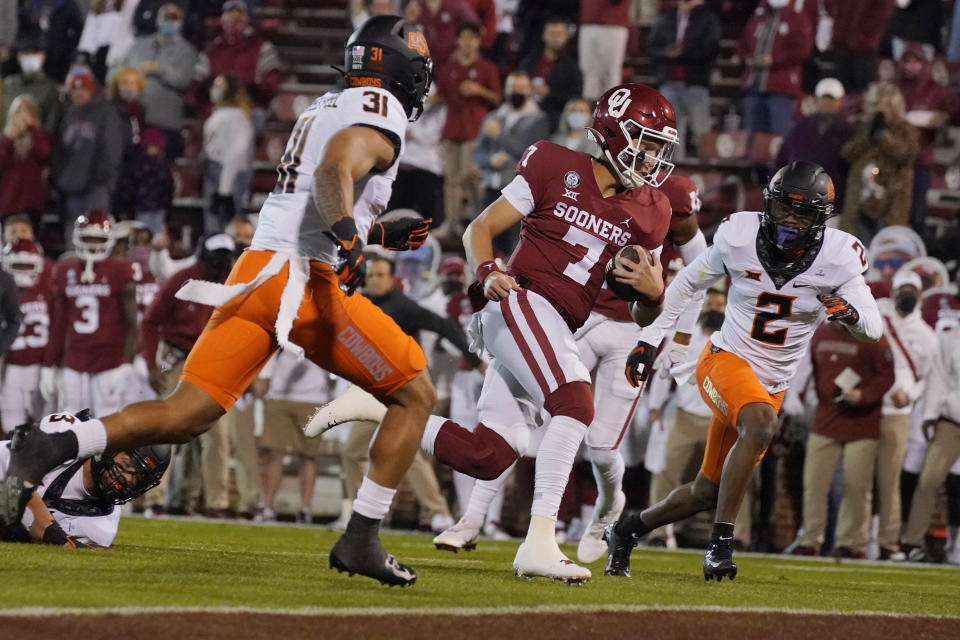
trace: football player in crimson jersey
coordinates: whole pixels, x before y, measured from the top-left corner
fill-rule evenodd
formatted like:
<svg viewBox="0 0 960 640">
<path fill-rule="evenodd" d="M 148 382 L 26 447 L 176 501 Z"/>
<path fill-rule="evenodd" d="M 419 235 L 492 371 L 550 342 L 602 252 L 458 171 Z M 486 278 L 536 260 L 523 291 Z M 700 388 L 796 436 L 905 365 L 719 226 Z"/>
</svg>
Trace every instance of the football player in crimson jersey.
<svg viewBox="0 0 960 640">
<path fill-rule="evenodd" d="M 19 306 L 21 317 L 18 334 L 7 353 L 4 363 L 3 378 L 0 384 L 0 422 L 8 433 L 16 426 L 41 415 L 43 408 L 42 399 L 39 392 L 40 370 L 49 338 L 52 295 L 49 273 L 45 269 L 43 252 L 39 245 L 30 240 L 16 240 L 3 246 L 2 269 L 12 275 L 19 292 Z"/>
<path fill-rule="evenodd" d="M 764 211 L 734 213 L 719 225 L 712 247 L 678 273 L 668 288 L 663 313 L 641 332 L 641 339 L 628 360 L 627 377 L 637 386 L 651 374 L 657 348 L 667 330 L 674 327 L 694 293 L 729 275 L 731 282 L 724 323 L 706 345 L 696 366 L 696 379 L 703 398 L 713 411 L 702 467 L 694 481 L 673 490 L 666 499 L 607 528 L 604 535 L 610 545 L 605 574 L 629 577 L 629 555 L 642 534 L 716 506 L 716 517 L 712 538 L 703 563 L 704 579 L 735 578 L 738 569 L 732 558 L 734 521 L 755 465 L 760 461 L 778 426 L 777 415 L 785 390 L 817 326 L 825 319 L 838 322 L 860 340 L 877 341 L 883 336 L 883 322 L 863 275 L 867 265 L 864 248 L 854 236 L 825 226 L 833 212 L 834 190 L 831 178 L 817 165 L 800 160 L 778 170 L 764 191 Z"/>
<path fill-rule="evenodd" d="M 262 207 L 252 244 L 237 261 L 226 284 L 191 280 L 177 294 L 179 298 L 218 307 L 186 360 L 180 385 L 168 399 L 132 404 L 116 414 L 75 422 L 61 432 L 24 428 L 13 438 L 10 468 L 0 487 L 0 520 L 18 522 L 26 502 L 45 473 L 67 459 L 129 449 L 152 443 L 185 443 L 201 434 L 233 405 L 280 346 L 371 391 L 390 406 L 371 448 L 369 470 L 358 492 L 350 522 L 328 557 L 332 569 L 365 575 L 391 585 L 413 585 L 417 574 L 384 550 L 378 536 L 380 522 L 391 506 L 397 485 L 411 463 L 435 396 L 422 351 L 392 320 L 354 289 L 364 280 L 363 243 L 368 242 L 399 250 L 421 245 L 430 222 L 422 219 L 375 220 L 386 207 L 404 143 L 407 123 L 419 116 L 434 73 L 426 39 L 415 24 L 396 16 L 374 16 L 351 36 L 344 49 L 346 89 L 323 94 L 300 114 L 279 165 L 277 185 Z"/>
</svg>

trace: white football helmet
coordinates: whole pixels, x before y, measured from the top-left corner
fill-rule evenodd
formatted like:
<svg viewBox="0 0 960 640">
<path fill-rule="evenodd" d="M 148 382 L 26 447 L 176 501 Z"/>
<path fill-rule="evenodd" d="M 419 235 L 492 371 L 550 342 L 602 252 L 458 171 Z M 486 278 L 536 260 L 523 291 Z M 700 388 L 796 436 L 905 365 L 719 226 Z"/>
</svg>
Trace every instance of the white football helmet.
<svg viewBox="0 0 960 640">
<path fill-rule="evenodd" d="M 44 267 L 43 252 L 39 245 L 30 240 L 19 239 L 4 245 L 2 253 L 2 269 L 13 276 L 16 285 L 21 288 L 28 288 L 33 286 L 38 282 Z"/>
<path fill-rule="evenodd" d="M 115 232 L 115 222 L 111 214 L 98 210 L 91 210 L 78 217 L 75 223 L 73 233 L 73 242 L 76 254 L 79 258 L 91 262 L 99 262 L 110 256 L 116 241 Z"/>
</svg>

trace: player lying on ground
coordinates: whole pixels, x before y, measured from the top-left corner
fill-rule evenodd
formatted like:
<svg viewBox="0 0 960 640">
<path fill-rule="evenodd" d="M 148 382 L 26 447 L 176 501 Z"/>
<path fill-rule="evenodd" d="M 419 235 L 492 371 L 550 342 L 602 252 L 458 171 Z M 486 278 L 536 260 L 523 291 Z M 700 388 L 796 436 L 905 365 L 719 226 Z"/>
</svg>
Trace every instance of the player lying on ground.
<svg viewBox="0 0 960 640">
<path fill-rule="evenodd" d="M 777 414 L 786 388 L 817 326 L 825 319 L 839 322 L 860 340 L 878 341 L 884 330 L 877 306 L 862 275 L 867 266 L 862 244 L 850 234 L 824 226 L 834 211 L 834 183 L 817 164 L 799 161 L 778 170 L 764 191 L 764 212 L 736 212 L 720 224 L 710 249 L 681 271 L 668 287 L 663 313 L 642 332 L 642 338 L 628 360 L 627 377 L 637 386 L 650 375 L 656 352 L 666 330 L 672 328 L 694 294 L 727 276 L 731 281 L 724 323 L 705 347 L 696 365 L 696 380 L 704 400 L 713 410 L 702 467 L 694 481 L 674 489 L 664 500 L 607 528 L 605 535 L 610 546 L 605 574 L 629 577 L 629 555 L 641 536 L 659 527 L 716 507 L 715 524 L 703 564 L 704 579 L 735 578 L 738 569 L 732 558 L 734 521 L 755 465 L 759 463 L 778 426 Z"/>
<path fill-rule="evenodd" d="M 428 220 L 375 222 L 387 205 L 409 119 L 417 119 L 432 78 L 432 63 L 424 36 L 415 25 L 397 16 L 377 16 L 367 21 L 348 41 L 345 50 L 347 89 L 322 95 L 299 116 L 280 162 L 276 187 L 264 203 L 251 247 L 241 255 L 225 285 L 188 281 L 177 297 L 218 307 L 186 361 L 181 383 L 169 398 L 132 405 L 115 414 L 72 424 L 62 432 L 50 432 L 45 421 L 14 445 L 7 475 L 0 486 L 0 521 L 18 523 L 29 498 L 46 473 L 66 461 L 158 443 L 183 443 L 195 438 L 220 417 L 248 387 L 279 346 L 369 390 L 389 407 L 370 451 L 371 464 L 358 493 L 348 528 L 330 551 L 331 568 L 366 575 L 390 585 L 412 585 L 417 575 L 383 550 L 378 534 L 380 521 L 388 512 L 398 485 L 414 455 L 435 396 L 421 349 L 390 318 L 354 290 L 363 280 L 362 238 L 398 250 L 423 243 Z"/>
<path fill-rule="evenodd" d="M 170 462 L 170 445 L 153 445 L 111 455 L 106 453 L 98 458 L 88 458 L 60 465 L 45 475 L 41 485 L 29 500 L 21 521 L 9 527 L 0 526 L 0 538 L 20 542 L 34 542 L 79 548 L 108 548 L 112 543 L 118 530 L 121 513 L 117 506 L 133 500 L 158 485 Z M 44 428 L 52 431 L 80 419 L 70 414 L 55 414 L 44 418 Z M 10 459 L 10 441 L 0 442 L 0 479 L 6 475 Z M 25 425 L 14 432 L 14 440 L 25 437 L 30 425 Z"/>
<path fill-rule="evenodd" d="M 589 374 L 572 335 L 586 320 L 602 286 L 607 264 L 622 247 L 633 244 L 658 253 L 669 226 L 669 202 L 657 189 L 674 167 L 668 161 L 677 140 L 672 106 L 658 93 L 645 85 L 627 84 L 609 89 L 599 100 L 590 131 L 602 149 L 599 159 L 543 141 L 529 146 L 518 165 L 515 178 L 503 191 L 503 195 L 471 223 L 463 240 L 468 260 L 476 270 L 477 313 L 473 317 L 469 331 L 476 347 L 486 349 L 492 357 L 478 406 L 479 424 L 472 430 L 436 415 L 428 420 L 421 447 L 455 469 L 478 478 L 498 481 L 526 448 L 527 428 L 516 404 L 532 407 L 537 420 L 545 411 L 545 433 L 537 454 L 534 496 L 527 538 L 518 550 L 513 565 L 518 574 L 572 581 L 588 580 L 591 571 L 572 562 L 560 551 L 555 538 L 556 515 L 577 450 L 593 417 L 594 406 Z M 615 268 L 616 277 L 640 293 L 648 309 L 657 309 L 664 288 L 660 261 L 655 257 Z M 520 240 L 504 273 L 493 260 L 492 239 L 522 221 Z"/>
</svg>

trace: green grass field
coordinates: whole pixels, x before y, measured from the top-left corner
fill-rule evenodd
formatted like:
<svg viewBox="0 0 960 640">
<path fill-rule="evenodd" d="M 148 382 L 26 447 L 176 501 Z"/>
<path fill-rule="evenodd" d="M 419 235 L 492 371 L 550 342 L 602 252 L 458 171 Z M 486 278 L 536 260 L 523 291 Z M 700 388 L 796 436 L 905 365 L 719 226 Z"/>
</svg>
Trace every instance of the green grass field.
<svg viewBox="0 0 960 640">
<path fill-rule="evenodd" d="M 212 523 L 199 521 L 124 519 L 113 551 L 93 552 L 30 545 L 0 544 L 0 610 L 33 607 L 248 607 L 260 609 L 339 608 L 494 608 L 554 605 L 591 607 L 607 605 L 761 607 L 853 612 L 866 611 L 913 615 L 960 616 L 960 573 L 957 569 L 739 555 L 740 576 L 733 582 L 705 584 L 700 571 L 701 553 L 637 551 L 633 557 L 633 580 L 603 577 L 601 562 L 591 567 L 595 577 L 587 585 L 570 587 L 545 580 L 525 581 L 513 576 L 510 564 L 518 543 L 482 541 L 476 552 L 455 554 L 434 550 L 428 535 L 383 535 L 386 547 L 418 570 L 418 584 L 405 590 L 385 588 L 367 579 L 342 575 L 327 568 L 327 552 L 338 534 L 319 527 L 263 526 Z"/>
</svg>

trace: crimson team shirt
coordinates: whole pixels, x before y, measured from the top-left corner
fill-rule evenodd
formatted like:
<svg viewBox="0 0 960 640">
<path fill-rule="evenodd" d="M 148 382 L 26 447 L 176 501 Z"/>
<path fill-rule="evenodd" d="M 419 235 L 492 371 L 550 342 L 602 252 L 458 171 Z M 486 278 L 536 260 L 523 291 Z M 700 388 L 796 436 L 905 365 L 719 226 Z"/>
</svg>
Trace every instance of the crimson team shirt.
<svg viewBox="0 0 960 640">
<path fill-rule="evenodd" d="M 438 91 L 444 99 L 447 106 L 447 116 L 441 134 L 441 140 L 472 141 L 477 138 L 484 119 L 491 109 L 490 103 L 478 96 L 464 96 L 460 91 L 461 83 L 468 80 L 475 81 L 494 93 L 499 97 L 501 92 L 499 72 L 496 65 L 480 56 L 469 66 L 465 67 L 455 60 L 451 60 L 448 64 L 439 67 L 436 77 Z"/>
<path fill-rule="evenodd" d="M 124 362 L 123 354 L 126 329 L 123 317 L 122 293 L 125 286 L 135 282 L 134 262 L 126 258 L 110 257 L 93 264 L 94 278 L 92 282 L 83 282 L 81 277 L 86 267 L 86 262 L 74 256 L 57 263 L 54 273 L 54 333 L 45 358 L 47 365 L 55 365 L 63 353 L 63 366 L 82 373 L 97 373 L 121 366 Z"/>
<path fill-rule="evenodd" d="M 659 189 L 667 198 L 671 209 L 668 236 L 672 234 L 676 228 L 692 215 L 696 214 L 700 208 L 699 194 L 697 186 L 688 177 L 672 173 Z M 634 322 L 629 312 L 628 304 L 618 298 L 604 286 L 598 297 L 594 311 L 617 321 L 626 322 Z M 665 268 L 675 258 L 680 256 L 672 244 L 668 242 L 664 246 L 660 259 Z"/>
<path fill-rule="evenodd" d="M 26 366 L 42 364 L 49 341 L 51 326 L 51 314 L 53 303 L 50 269 L 45 269 L 34 286 L 19 290 L 21 321 L 19 332 L 6 356 L 6 362 L 13 365 Z"/>
<path fill-rule="evenodd" d="M 666 197 L 655 189 L 642 188 L 623 192 L 604 199 L 594 177 L 591 157 L 587 153 L 575 152 L 553 143 L 542 141 L 528 147 L 517 167 L 515 179 L 501 191 L 504 197 L 524 215 L 519 242 L 507 266 L 507 272 L 518 280 L 519 284 L 543 296 L 551 302 L 573 331 L 581 326 L 594 306 L 603 284 L 606 265 L 620 248 L 627 245 L 639 245 L 651 251 L 660 249 L 666 235 L 670 218 L 670 207 Z"/>
</svg>

